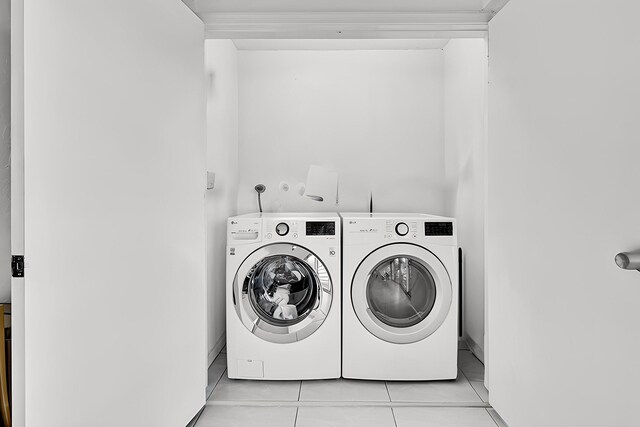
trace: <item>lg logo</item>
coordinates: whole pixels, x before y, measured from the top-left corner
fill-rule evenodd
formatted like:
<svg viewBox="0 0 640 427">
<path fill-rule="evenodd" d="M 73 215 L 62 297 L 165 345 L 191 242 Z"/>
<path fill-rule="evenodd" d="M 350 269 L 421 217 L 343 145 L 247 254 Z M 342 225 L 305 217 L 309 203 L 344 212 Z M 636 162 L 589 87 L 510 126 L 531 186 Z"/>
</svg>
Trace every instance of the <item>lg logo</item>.
<svg viewBox="0 0 640 427">
<path fill-rule="evenodd" d="M 329 256 L 333 257 L 336 256 L 336 252 L 335 248 L 330 248 L 329 251 Z"/>
</svg>

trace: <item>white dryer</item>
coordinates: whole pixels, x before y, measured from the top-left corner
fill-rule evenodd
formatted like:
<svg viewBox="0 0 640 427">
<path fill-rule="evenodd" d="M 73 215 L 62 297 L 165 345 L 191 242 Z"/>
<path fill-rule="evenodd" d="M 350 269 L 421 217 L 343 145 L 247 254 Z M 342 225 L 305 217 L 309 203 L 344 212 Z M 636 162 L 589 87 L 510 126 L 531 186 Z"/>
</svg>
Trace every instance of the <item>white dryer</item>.
<svg viewBox="0 0 640 427">
<path fill-rule="evenodd" d="M 338 378 L 341 374 L 341 288 L 340 257 L 341 223 L 338 214 L 273 214 L 263 213 L 228 218 L 227 251 L 227 289 L 226 304 L 228 377 L 233 378 L 280 380 Z"/>
<path fill-rule="evenodd" d="M 342 373 L 345 378 L 385 380 L 432 380 L 455 379 L 457 374 L 458 312 L 458 256 L 455 219 L 419 214 L 343 214 L 343 273 L 344 293 L 343 316 L 343 354 Z"/>
</svg>

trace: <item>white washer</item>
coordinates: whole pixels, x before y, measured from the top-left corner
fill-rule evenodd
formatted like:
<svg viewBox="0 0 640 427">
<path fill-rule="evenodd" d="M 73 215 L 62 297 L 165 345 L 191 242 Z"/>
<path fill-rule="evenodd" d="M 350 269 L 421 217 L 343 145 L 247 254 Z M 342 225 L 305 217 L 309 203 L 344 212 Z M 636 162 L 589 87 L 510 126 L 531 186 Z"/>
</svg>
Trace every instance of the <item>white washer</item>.
<svg viewBox="0 0 640 427">
<path fill-rule="evenodd" d="M 458 311 L 458 257 L 455 219 L 419 214 L 343 214 L 343 273 L 344 293 L 343 316 L 343 354 L 342 373 L 345 378 L 385 380 L 435 380 L 454 379 L 457 375 Z"/>
<path fill-rule="evenodd" d="M 341 283 L 340 260 L 341 223 L 338 214 L 275 214 L 263 213 L 228 218 L 227 249 L 227 289 L 226 304 L 228 377 L 233 378 L 280 380 L 339 378 L 341 373 Z"/>
</svg>

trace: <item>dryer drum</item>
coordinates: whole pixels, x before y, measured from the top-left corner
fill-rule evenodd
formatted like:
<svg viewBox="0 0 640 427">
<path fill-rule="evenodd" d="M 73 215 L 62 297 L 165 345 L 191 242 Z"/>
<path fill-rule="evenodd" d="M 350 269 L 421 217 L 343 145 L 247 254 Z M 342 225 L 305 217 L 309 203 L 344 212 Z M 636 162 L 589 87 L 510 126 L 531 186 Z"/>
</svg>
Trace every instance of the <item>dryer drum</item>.
<svg viewBox="0 0 640 427">
<path fill-rule="evenodd" d="M 421 322 L 431 313 L 436 301 L 436 285 L 433 276 L 420 262 L 408 256 L 398 256 L 390 259 L 386 259 L 375 266 L 369 276 L 366 287 L 366 294 L 367 302 L 373 314 L 382 322 L 390 326 L 398 328 L 406 328 L 416 325 Z"/>
</svg>

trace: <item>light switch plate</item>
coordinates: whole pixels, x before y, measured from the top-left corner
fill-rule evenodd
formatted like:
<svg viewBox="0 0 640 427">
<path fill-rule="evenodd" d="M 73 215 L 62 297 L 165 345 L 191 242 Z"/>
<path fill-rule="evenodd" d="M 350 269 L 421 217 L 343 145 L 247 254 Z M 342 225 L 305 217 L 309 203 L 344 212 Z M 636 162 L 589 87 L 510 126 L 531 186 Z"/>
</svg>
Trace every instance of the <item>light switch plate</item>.
<svg viewBox="0 0 640 427">
<path fill-rule="evenodd" d="M 207 171 L 207 189 L 209 190 L 214 188 L 215 184 L 215 172 L 213 172 Z"/>
</svg>

